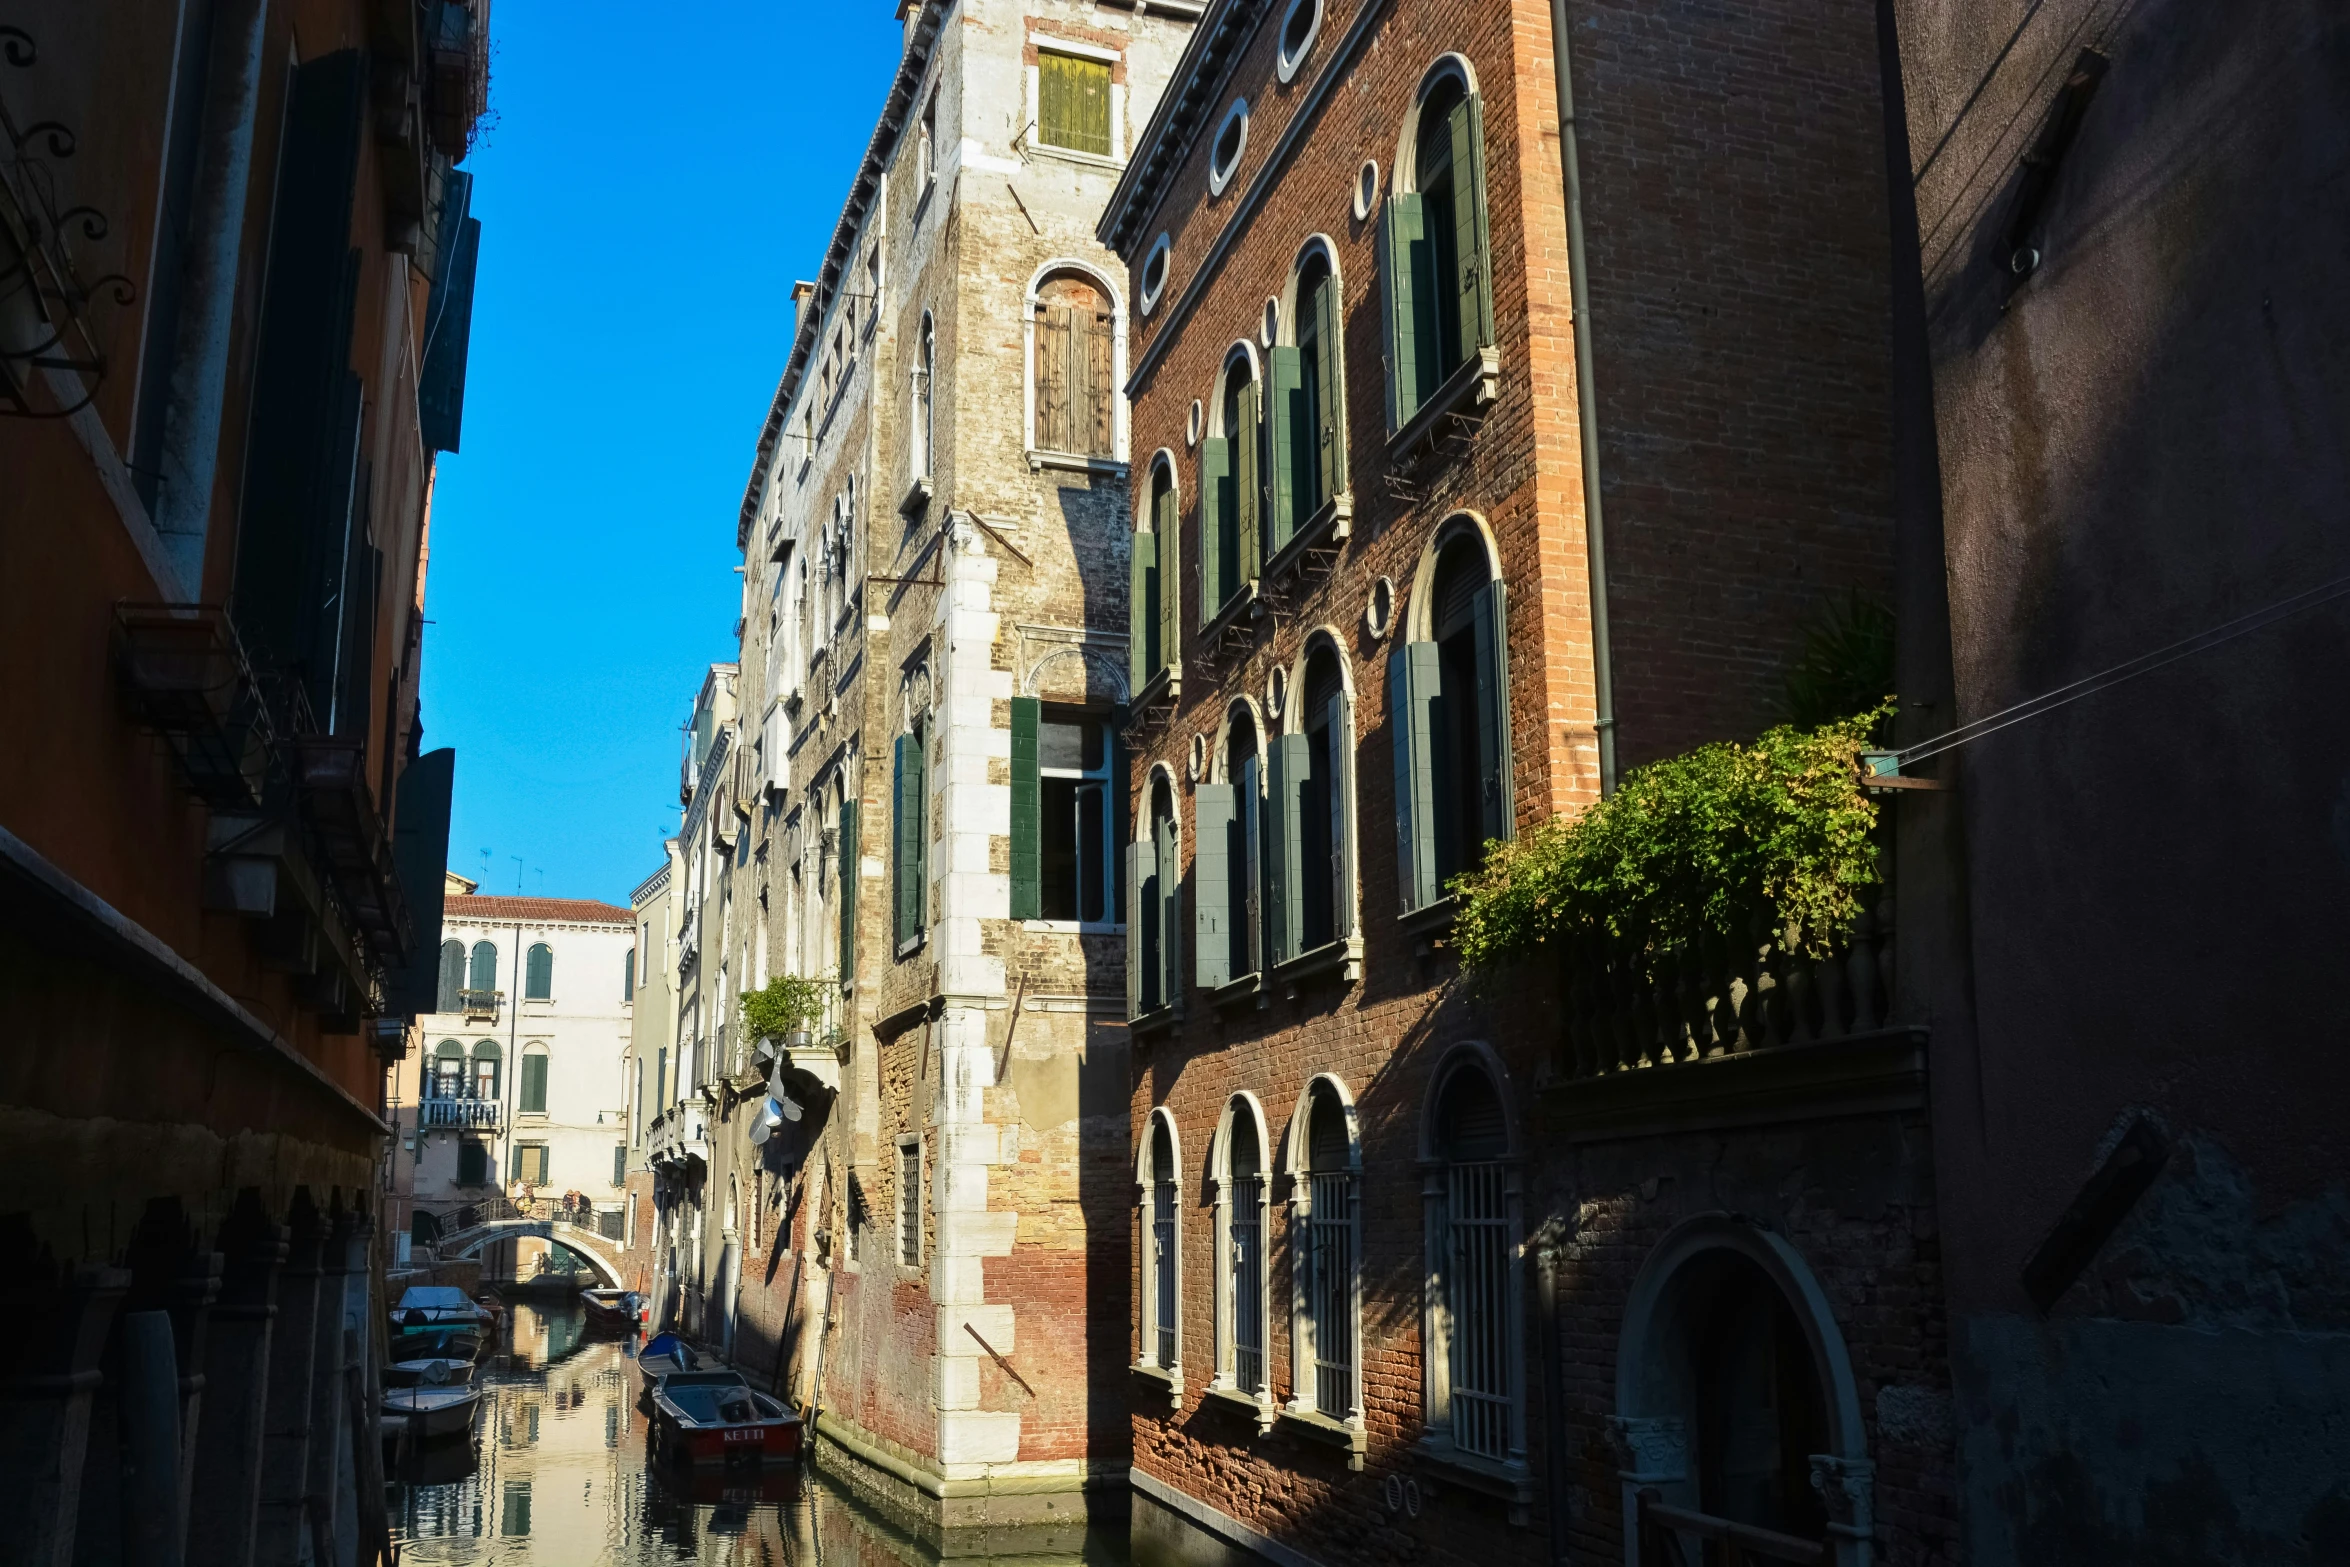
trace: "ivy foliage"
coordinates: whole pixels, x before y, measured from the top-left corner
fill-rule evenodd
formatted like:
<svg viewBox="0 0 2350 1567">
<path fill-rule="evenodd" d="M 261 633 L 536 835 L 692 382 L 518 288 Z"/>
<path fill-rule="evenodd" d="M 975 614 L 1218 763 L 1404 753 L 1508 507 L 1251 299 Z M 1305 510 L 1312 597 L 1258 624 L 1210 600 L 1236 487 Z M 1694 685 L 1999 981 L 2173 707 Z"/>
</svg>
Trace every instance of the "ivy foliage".
<svg viewBox="0 0 2350 1567">
<path fill-rule="evenodd" d="M 782 1036 L 812 1026 L 824 1014 L 824 985 L 817 980 L 777 974 L 763 989 L 743 991 L 739 998 L 743 1036 L 748 1040 Z"/>
<path fill-rule="evenodd" d="M 1828 605 L 1804 624 L 1802 647 L 1784 675 L 1780 718 L 1799 728 L 1814 728 L 1878 706 L 1895 687 L 1895 620 L 1889 609 L 1857 590 L 1843 601 Z M 1875 738 L 1887 739 L 1884 727 Z"/>
<path fill-rule="evenodd" d="M 1652 953 L 1686 949 L 1708 933 L 1740 931 L 1758 914 L 1768 914 L 1788 952 L 1824 956 L 1850 932 L 1865 890 L 1879 881 L 1876 803 L 1861 789 L 1855 756 L 1892 711 L 1890 702 L 1863 714 L 1810 728 L 1774 727 L 1749 744 L 1718 743 L 1632 771 L 1614 794 L 1575 817 L 1557 817 L 1515 841 L 1491 843 L 1484 864 L 1449 883 L 1458 900 L 1453 940 L 1468 967 L 1489 972 L 1565 941 L 1593 938 Z"/>
</svg>

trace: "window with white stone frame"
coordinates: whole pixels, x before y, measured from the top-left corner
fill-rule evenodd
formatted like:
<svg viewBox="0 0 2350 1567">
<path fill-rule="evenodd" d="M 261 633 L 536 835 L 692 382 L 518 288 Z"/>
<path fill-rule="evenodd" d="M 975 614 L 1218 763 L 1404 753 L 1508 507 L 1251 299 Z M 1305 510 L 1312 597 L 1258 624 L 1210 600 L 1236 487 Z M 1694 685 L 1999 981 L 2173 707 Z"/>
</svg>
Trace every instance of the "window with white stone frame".
<svg viewBox="0 0 2350 1567">
<path fill-rule="evenodd" d="M 1362 1418 L 1359 1351 L 1360 1157 L 1351 1100 L 1334 1077 L 1316 1076 L 1301 1099 L 1289 1131 L 1290 1221 L 1292 1269 L 1292 1396 L 1287 1409 L 1359 1425 Z"/>
<path fill-rule="evenodd" d="M 1177 1135 L 1170 1112 L 1162 1107 L 1153 1110 L 1137 1175 L 1138 1200 L 1143 1220 L 1136 1228 L 1139 1237 L 1137 1366 L 1163 1372 L 1175 1380 L 1179 1395 L 1181 1362 L 1181 1259 L 1180 1236 L 1181 1193 Z"/>
<path fill-rule="evenodd" d="M 1256 1407 L 1261 1425 L 1273 1418 L 1268 1359 L 1268 1142 L 1262 1110 L 1254 1095 L 1243 1091 L 1228 1102 L 1218 1134 L 1214 1165 L 1216 1234 L 1216 1371 L 1209 1390 Z"/>
<path fill-rule="evenodd" d="M 1521 1169 L 1509 1123 L 1504 1076 L 1497 1058 L 1482 1044 L 1462 1044 L 1447 1054 L 1434 1078 L 1422 1130 L 1427 1291 L 1423 1302 L 1427 1420 L 1423 1446 L 1436 1456 L 1519 1473 L 1525 1469 L 1523 1328 L 1516 1241 L 1521 1229 Z"/>
</svg>

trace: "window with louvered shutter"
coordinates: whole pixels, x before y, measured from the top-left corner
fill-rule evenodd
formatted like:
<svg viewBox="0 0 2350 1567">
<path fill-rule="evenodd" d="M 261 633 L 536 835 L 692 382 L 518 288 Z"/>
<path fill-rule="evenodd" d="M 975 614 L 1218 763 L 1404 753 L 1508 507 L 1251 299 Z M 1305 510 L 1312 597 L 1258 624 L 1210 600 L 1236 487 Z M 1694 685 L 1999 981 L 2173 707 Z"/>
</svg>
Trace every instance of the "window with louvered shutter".
<svg viewBox="0 0 2350 1567">
<path fill-rule="evenodd" d="M 1199 596 L 1199 622 L 1205 625 L 1232 599 L 1238 550 L 1229 440 L 1223 437 L 1208 437 L 1201 441 L 1199 484 L 1201 515 L 1201 590 Z"/>
<path fill-rule="evenodd" d="M 1107 293 L 1086 279 L 1060 274 L 1040 285 L 1035 306 L 1033 380 L 1035 411 L 1034 445 L 1038 450 L 1105 458 L 1113 456 L 1116 388 L 1113 371 L 1113 323 Z"/>
<path fill-rule="evenodd" d="M 1010 918 L 1026 920 L 1041 918 L 1041 804 L 1039 754 L 1040 704 L 1035 698 L 1017 697 L 1010 701 Z"/>
<path fill-rule="evenodd" d="M 1159 963 L 1158 993 L 1161 1005 L 1173 1006 L 1182 996 L 1181 887 L 1181 866 L 1172 786 L 1162 777 L 1155 785 L 1152 814 L 1152 834 L 1157 871 Z"/>
<path fill-rule="evenodd" d="M 437 1004 L 436 1011 L 443 1013 L 457 1012 L 462 1005 L 461 992 L 465 987 L 466 952 L 462 942 L 448 941 L 440 946 Z"/>
<path fill-rule="evenodd" d="M 853 983 L 855 977 L 857 894 L 860 879 L 858 834 L 859 800 L 845 797 L 840 804 L 838 868 L 839 929 L 838 934 L 838 976 L 843 985 Z"/>
<path fill-rule="evenodd" d="M 1339 287 L 1326 258 L 1318 249 L 1308 260 L 1300 278 L 1298 311 L 1301 393 L 1306 422 L 1300 438 L 1298 501 L 1301 519 L 1311 519 L 1330 498 L 1346 489 L 1343 350 Z"/>
<path fill-rule="evenodd" d="M 553 954 L 550 946 L 544 943 L 536 943 L 529 948 L 526 959 L 526 999 L 542 1001 L 551 1000 Z"/>
<path fill-rule="evenodd" d="M 1302 709 L 1307 770 L 1297 790 L 1295 923 L 1299 945 L 1294 952 L 1309 951 L 1340 938 L 1351 930 L 1351 824 L 1348 818 L 1348 775 L 1351 764 L 1351 719 L 1335 655 L 1326 646 L 1318 648 L 1308 659 Z"/>
<path fill-rule="evenodd" d="M 1038 54 L 1038 140 L 1044 145 L 1105 157 L 1112 156 L 1111 63 L 1041 49 Z"/>
<path fill-rule="evenodd" d="M 922 937 L 926 924 L 926 885 L 927 803 L 925 737 L 920 728 L 896 738 L 893 762 L 892 818 L 893 852 L 893 945 L 902 950 Z"/>
<path fill-rule="evenodd" d="M 472 949 L 470 964 L 471 989 L 480 992 L 495 991 L 498 983 L 498 957 L 495 945 L 487 940 L 476 943 Z"/>
<path fill-rule="evenodd" d="M 1267 503 L 1265 556 L 1274 557 L 1287 545 L 1310 508 L 1306 503 L 1311 480 L 1299 471 L 1301 433 L 1310 421 L 1310 411 L 1305 407 L 1299 349 L 1282 344 L 1267 351 Z"/>
<path fill-rule="evenodd" d="M 1437 689 L 1428 704 L 1429 822 L 1436 896 L 1456 876 L 1476 868 L 1483 860 L 1485 842 L 1512 835 L 1511 780 L 1504 588 L 1493 579 L 1482 542 L 1463 533 L 1447 543 L 1437 561 L 1431 618 Z"/>
<path fill-rule="evenodd" d="M 1234 976 L 1232 930 L 1232 841 L 1235 818 L 1234 786 L 1228 783 L 1203 783 L 1194 790 L 1193 898 L 1194 902 L 1194 983 L 1211 991 L 1228 983 Z"/>
<path fill-rule="evenodd" d="M 542 1050 L 524 1054 L 519 1088 L 518 1109 L 523 1113 L 546 1114 L 547 1102 L 549 1062 L 548 1057 Z"/>
</svg>

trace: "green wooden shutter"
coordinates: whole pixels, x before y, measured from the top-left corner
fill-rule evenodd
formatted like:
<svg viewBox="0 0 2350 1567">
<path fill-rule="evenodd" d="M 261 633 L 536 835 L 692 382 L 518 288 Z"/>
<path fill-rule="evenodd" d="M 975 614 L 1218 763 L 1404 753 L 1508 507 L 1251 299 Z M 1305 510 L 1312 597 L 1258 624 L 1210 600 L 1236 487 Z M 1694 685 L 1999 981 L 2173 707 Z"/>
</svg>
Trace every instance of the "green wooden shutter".
<svg viewBox="0 0 2350 1567">
<path fill-rule="evenodd" d="M 1131 536 L 1131 590 L 1129 624 L 1131 690 L 1139 692 L 1155 675 L 1161 663 L 1155 644 L 1160 625 L 1158 540 L 1153 533 L 1137 532 Z"/>
<path fill-rule="evenodd" d="M 1316 433 L 1322 494 L 1314 498 L 1316 503 L 1347 490 L 1343 355 L 1340 287 L 1335 275 L 1325 275 L 1314 293 L 1316 374 L 1320 406 L 1313 411 L 1318 422 Z"/>
<path fill-rule="evenodd" d="M 1252 755 L 1243 762 L 1234 805 L 1239 817 L 1239 829 L 1233 836 L 1232 852 L 1237 861 L 1228 868 L 1235 877 L 1247 877 L 1241 898 L 1236 900 L 1235 917 L 1241 927 L 1235 932 L 1233 966 L 1237 971 L 1253 973 L 1261 969 L 1268 939 L 1266 871 L 1263 835 L 1263 758 Z"/>
<path fill-rule="evenodd" d="M 1200 461 L 1201 563 L 1200 624 L 1205 625 L 1229 599 L 1226 574 L 1237 552 L 1227 553 L 1226 540 L 1234 515 L 1229 441 L 1222 436 L 1202 440 Z"/>
<path fill-rule="evenodd" d="M 1180 664 L 1179 516 L 1172 482 L 1154 498 L 1154 533 L 1157 558 L 1157 645 L 1155 655 L 1161 667 L 1172 667 Z"/>
<path fill-rule="evenodd" d="M 1159 906 L 1157 924 L 1160 953 L 1159 988 L 1161 1004 L 1172 1005 L 1182 996 L 1181 892 L 1180 859 L 1175 820 L 1172 816 L 1155 822 L 1152 834 Z"/>
<path fill-rule="evenodd" d="M 1479 348 L 1493 345 L 1495 338 L 1491 282 L 1490 241 L 1484 169 L 1484 140 L 1481 98 L 1471 93 L 1452 110 L 1449 127 L 1455 172 L 1455 210 L 1461 340 L 1464 356 L 1473 356 Z"/>
<path fill-rule="evenodd" d="M 1130 773 L 1133 757 L 1123 738 L 1130 710 L 1123 704 L 1113 707 L 1105 736 L 1109 763 L 1108 792 L 1114 844 L 1120 848 L 1133 839 L 1132 827 Z M 1122 882 L 1111 890 L 1111 910 L 1122 908 L 1128 895 L 1128 885 Z M 1125 864 L 1123 857 L 1113 852 L 1111 870 L 1113 875 L 1122 875 Z"/>
<path fill-rule="evenodd" d="M 1127 1009 L 1129 1018 L 1141 1017 L 1146 1009 L 1145 976 L 1155 971 L 1157 957 L 1150 913 L 1152 902 L 1148 885 L 1154 874 L 1154 846 L 1147 840 L 1139 839 L 1126 845 L 1123 859 L 1128 893 L 1126 912 L 1127 939 L 1126 966 Z"/>
<path fill-rule="evenodd" d="M 1235 787 L 1227 784 L 1202 784 L 1195 790 L 1194 865 L 1194 981 L 1200 988 L 1213 991 L 1233 979 L 1231 914 L 1232 842 L 1237 816 Z"/>
<path fill-rule="evenodd" d="M 1387 671 L 1389 726 L 1395 782 L 1394 805 L 1401 912 L 1408 913 L 1432 903 L 1439 894 L 1435 884 L 1436 849 L 1433 810 L 1434 780 L 1431 705 L 1439 687 L 1441 665 L 1435 643 L 1412 643 L 1396 647 L 1389 656 Z"/>
<path fill-rule="evenodd" d="M 1281 735 L 1272 745 L 1268 832 L 1269 927 L 1272 938 L 1271 962 L 1276 965 L 1298 955 L 1302 947 L 1304 906 L 1303 791 L 1312 774 L 1309 737 L 1301 733 Z"/>
<path fill-rule="evenodd" d="M 1263 534 L 1262 409 L 1259 385 L 1252 381 L 1240 398 L 1240 429 L 1232 434 L 1239 567 L 1234 585 L 1235 592 L 1245 589 L 1260 573 Z"/>
<path fill-rule="evenodd" d="M 1476 723 L 1481 786 L 1480 816 L 1484 838 L 1508 840 L 1513 834 L 1513 756 L 1510 731 L 1505 584 L 1497 579 L 1478 591 L 1473 602 L 1476 667 Z"/>
<path fill-rule="evenodd" d="M 897 737 L 893 762 L 892 820 L 893 852 L 893 943 L 900 948 L 921 936 L 925 925 L 926 763 L 921 736 L 906 733 Z"/>
<path fill-rule="evenodd" d="M 1351 704 L 1343 690 L 1331 697 L 1329 723 L 1334 769 L 1330 784 L 1333 889 L 1332 916 L 1334 935 L 1343 940 L 1356 930 L 1356 852 L 1353 792 L 1355 741 Z"/>
<path fill-rule="evenodd" d="M 1415 193 L 1392 193 L 1383 208 L 1378 235 L 1378 264 L 1384 296 L 1382 320 L 1387 357 L 1388 423 L 1392 432 L 1414 419 L 1419 409 L 1421 349 L 1415 268 L 1418 252 L 1424 248 L 1421 198 Z"/>
<path fill-rule="evenodd" d="M 1270 475 L 1267 487 L 1270 508 L 1267 556 L 1277 554 L 1295 534 L 1301 497 L 1310 497 L 1310 485 L 1299 484 L 1298 462 L 1306 450 L 1311 414 L 1303 406 L 1302 363 L 1297 347 L 1275 345 L 1268 353 Z"/>
<path fill-rule="evenodd" d="M 1041 797 L 1038 752 L 1040 705 L 1036 698 L 1016 697 L 1010 700 L 1010 918 L 1026 920 L 1041 918 Z"/>
<path fill-rule="evenodd" d="M 546 1112 L 548 1079 L 548 1058 L 542 1054 L 530 1054 L 523 1057 L 520 1087 L 519 1108 L 520 1112 L 542 1114 Z"/>
<path fill-rule="evenodd" d="M 462 1005 L 460 993 L 465 987 L 465 951 L 461 942 L 449 941 L 441 945 L 436 1012 L 455 1013 Z"/>
<path fill-rule="evenodd" d="M 855 940 L 857 916 L 857 896 L 861 873 L 859 861 L 859 800 L 847 797 L 841 804 L 839 835 L 839 913 L 840 917 L 838 959 L 839 977 L 844 986 L 855 980 Z"/>
</svg>

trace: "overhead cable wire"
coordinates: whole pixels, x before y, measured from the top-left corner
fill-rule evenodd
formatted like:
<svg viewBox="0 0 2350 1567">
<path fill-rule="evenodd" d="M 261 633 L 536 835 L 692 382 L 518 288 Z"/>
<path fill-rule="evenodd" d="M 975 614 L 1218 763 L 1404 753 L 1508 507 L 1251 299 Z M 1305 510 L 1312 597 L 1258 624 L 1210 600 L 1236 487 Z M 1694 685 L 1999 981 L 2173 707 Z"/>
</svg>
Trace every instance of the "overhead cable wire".
<svg viewBox="0 0 2350 1567">
<path fill-rule="evenodd" d="M 1896 766 L 1901 769 L 2112 687 L 2350 595 L 2350 576 L 2343 576 L 2131 660 L 2015 704 L 1895 753 Z"/>
</svg>

